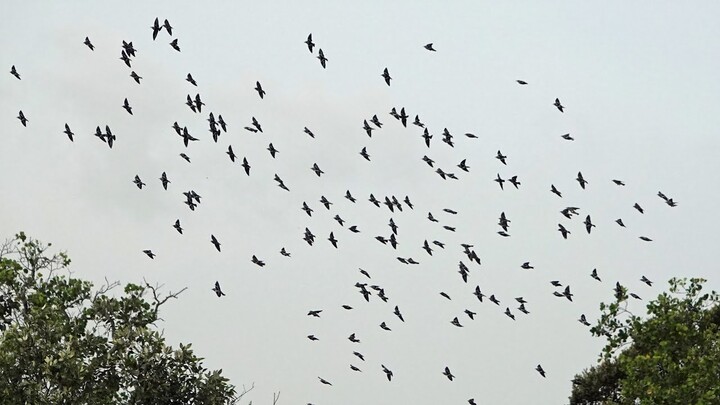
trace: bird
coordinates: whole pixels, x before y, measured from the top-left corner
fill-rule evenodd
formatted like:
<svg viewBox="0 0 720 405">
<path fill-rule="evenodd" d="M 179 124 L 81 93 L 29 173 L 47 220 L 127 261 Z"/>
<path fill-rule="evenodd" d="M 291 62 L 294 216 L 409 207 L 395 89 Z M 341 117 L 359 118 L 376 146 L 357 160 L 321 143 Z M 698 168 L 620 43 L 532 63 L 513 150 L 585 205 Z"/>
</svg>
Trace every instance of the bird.
<svg viewBox="0 0 720 405">
<path fill-rule="evenodd" d="M 311 53 L 313 52 L 313 48 L 315 45 L 312 41 L 312 34 L 309 34 L 305 42 L 306 45 L 307 43 L 308 48 Z"/>
<path fill-rule="evenodd" d="M 499 149 L 496 156 L 496 159 L 500 160 L 501 163 L 505 165 L 507 165 L 506 161 L 507 157 L 508 156 L 503 155 Z"/>
<path fill-rule="evenodd" d="M 402 322 L 406 322 L 404 320 L 404 318 L 400 311 L 398 306 L 396 305 L 393 312 Z"/>
<path fill-rule="evenodd" d="M 526 269 L 534 269 L 534 267 L 530 265 L 530 263 L 528 262 L 526 262 L 522 264 L 521 268 Z"/>
<path fill-rule="evenodd" d="M 585 185 L 588 183 L 583 177 L 582 173 L 580 172 L 579 171 L 576 179 L 580 185 L 582 189 L 585 189 Z"/>
<path fill-rule="evenodd" d="M 642 282 L 646 284 L 651 287 L 652 287 L 653 282 L 651 281 L 643 275 L 640 280 Z"/>
<path fill-rule="evenodd" d="M 320 313 L 324 310 L 310 310 L 307 314 L 307 316 L 320 317 Z"/>
<path fill-rule="evenodd" d="M 153 259 L 155 258 L 155 254 L 150 250 L 143 250 L 143 254 L 144 252 L 149 258 Z"/>
<path fill-rule="evenodd" d="M 572 302 L 572 298 L 573 294 L 570 291 L 570 287 L 568 284 L 564 290 L 562 294 L 565 297 L 570 301 Z"/>
<path fill-rule="evenodd" d="M 222 251 L 221 250 L 220 245 L 221 245 L 215 236 L 211 234 L 211 243 L 214 245 L 218 252 Z"/>
<path fill-rule="evenodd" d="M 124 102 L 122 107 L 131 115 L 133 115 L 132 111 L 132 107 L 130 106 L 127 97 L 126 99 L 125 97 Z"/>
<path fill-rule="evenodd" d="M 372 119 L 371 117 L 371 122 L 379 128 L 381 128 L 383 124 L 380 122 L 378 117 L 376 116 L 378 115 L 373 115 Z"/>
<path fill-rule="evenodd" d="M 278 183 L 278 187 L 279 187 L 287 191 L 290 191 L 288 187 L 284 184 L 283 180 L 276 174 L 274 176 L 274 180 Z"/>
<path fill-rule="evenodd" d="M 518 308 L 519 311 L 525 314 L 529 314 L 530 312 L 525 308 L 524 304 L 525 303 L 521 304 L 520 305 Z"/>
<path fill-rule="evenodd" d="M 564 134 L 560 137 L 562 138 L 569 141 L 574 141 L 574 138 L 568 133 Z"/>
<path fill-rule="evenodd" d="M 259 259 L 254 255 L 252 255 L 251 262 L 259 266 L 260 267 L 264 267 L 266 263 L 263 261 Z"/>
<path fill-rule="evenodd" d="M 468 404 L 471 405 L 477 405 L 474 399 L 475 398 L 471 398 L 468 400 Z"/>
<path fill-rule="evenodd" d="M 419 115 L 416 115 L 414 121 L 413 120 L 413 125 L 415 125 L 421 128 L 425 128 L 425 124 L 422 123 L 419 118 Z"/>
<path fill-rule="evenodd" d="M 161 175 L 160 179 L 163 187 L 166 191 L 167 190 L 167 186 L 170 182 L 167 177 L 166 172 L 163 172 Z"/>
<path fill-rule="evenodd" d="M 392 79 L 390 76 L 387 68 L 384 68 L 384 70 L 381 76 L 383 77 L 387 85 L 390 86 L 390 80 Z"/>
<path fill-rule="evenodd" d="M 372 137 L 372 131 L 375 129 L 368 124 L 367 120 L 364 120 L 363 123 L 363 128 L 366 132 L 369 137 Z"/>
<path fill-rule="evenodd" d="M 464 159 L 456 166 L 458 167 L 462 170 L 466 172 L 470 171 L 469 170 L 469 166 L 467 166 L 466 161 L 466 159 Z"/>
<path fill-rule="evenodd" d="M 520 80 L 516 80 L 517 83 L 521 85 L 527 85 L 528 83 L 526 81 Z"/>
<path fill-rule="evenodd" d="M 256 90 L 258 93 L 261 99 L 263 99 L 266 93 L 263 89 L 259 81 L 256 81 L 256 86 L 254 90 Z"/>
<path fill-rule="evenodd" d="M 181 51 L 179 46 L 178 43 L 178 39 L 176 38 L 170 43 L 169 43 L 171 47 L 175 50 L 179 52 Z"/>
<path fill-rule="evenodd" d="M 317 57 L 320 61 L 321 64 L 324 69 L 326 68 L 326 63 L 328 60 L 329 59 L 325 58 L 324 54 L 321 48 L 319 48 L 319 52 Z"/>
<path fill-rule="evenodd" d="M 196 95 L 194 99 L 195 103 L 195 106 L 198 112 L 201 112 L 201 109 L 203 105 L 205 105 L 206 104 L 202 102 L 200 95 L 196 93 Z M 259 131 L 262 132 L 262 130 Z"/>
<path fill-rule="evenodd" d="M 405 196 L 404 200 L 403 201 L 410 209 L 414 209 L 414 207 L 409 198 L 409 196 Z"/>
<path fill-rule="evenodd" d="M 180 153 L 179 155 L 185 160 L 189 163 L 191 163 L 190 158 L 184 153 Z"/>
<path fill-rule="evenodd" d="M 243 162 L 241 166 L 245 169 L 244 170 L 249 177 L 250 174 L 250 169 L 251 167 L 248 162 L 246 158 L 244 156 L 243 161 Z"/>
<path fill-rule="evenodd" d="M 449 367 L 446 366 L 442 374 L 448 378 L 448 380 L 453 381 L 453 380 L 455 377 L 451 372 L 449 368 Z"/>
<path fill-rule="evenodd" d="M 314 163 L 312 167 L 311 168 L 312 171 L 319 177 L 325 172 L 321 170 L 317 164 L 318 163 Z"/>
<path fill-rule="evenodd" d="M 587 215 L 585 220 L 584 223 L 585 224 L 587 233 L 590 234 L 591 232 L 592 227 L 597 227 L 591 222 L 591 218 L 590 215 Z"/>
<path fill-rule="evenodd" d="M 626 227 L 625 226 L 623 222 L 622 219 L 617 219 L 615 222 L 622 227 Z"/>
<path fill-rule="evenodd" d="M 21 80 L 21 78 L 19 74 L 16 69 L 15 65 L 13 65 L 12 64 L 10 73 L 14 76 L 19 80 Z"/>
<path fill-rule="evenodd" d="M 186 98 L 186 103 L 185 103 L 193 112 L 197 112 L 194 101 L 193 100 L 189 94 L 188 94 Z"/>
<path fill-rule="evenodd" d="M 368 161 L 370 161 L 370 157 L 368 153 L 367 152 L 366 147 L 363 147 L 359 154 L 365 159 Z"/>
<path fill-rule="evenodd" d="M 193 77 L 192 77 L 191 73 L 188 73 L 186 77 L 186 81 L 187 81 L 193 85 L 193 86 L 197 86 L 197 83 Z"/>
<path fill-rule="evenodd" d="M 639 238 L 644 241 L 649 242 L 653 240 L 645 236 L 640 236 Z"/>
<path fill-rule="evenodd" d="M 334 236 L 333 232 L 331 232 L 328 239 L 335 248 L 337 248 L 337 240 Z"/>
<path fill-rule="evenodd" d="M 165 19 L 164 22 L 163 26 L 166 30 L 171 37 L 172 35 L 172 27 L 167 19 Z"/>
<path fill-rule="evenodd" d="M 138 76 L 136 72 L 132 71 L 130 75 L 136 82 L 136 83 L 140 84 L 140 79 L 142 79 L 142 77 Z"/>
<path fill-rule="evenodd" d="M 290 253 L 286 251 L 285 247 L 283 247 L 282 249 L 281 247 L 280 254 L 286 257 L 290 257 L 291 255 Z"/>
<path fill-rule="evenodd" d="M 540 364 L 539 363 L 535 369 L 541 376 L 545 378 L 546 376 L 546 374 L 544 370 Z"/>
<path fill-rule="evenodd" d="M 563 285 L 559 282 L 560 281 L 555 280 L 554 280 L 550 282 L 552 286 L 559 287 Z"/>
<path fill-rule="evenodd" d="M 155 40 L 158 34 L 162 28 L 159 23 L 159 19 L 157 18 L 156 18 L 153 25 L 151 27 L 153 31 L 153 40 Z"/>
<path fill-rule="evenodd" d="M 380 328 L 387 331 L 391 331 L 391 327 L 390 329 L 386 324 L 386 322 L 383 322 L 380 324 Z"/>
<path fill-rule="evenodd" d="M 86 37 L 84 41 L 84 44 L 93 51 L 94 51 L 94 46 L 91 42 L 87 36 Z"/>
<path fill-rule="evenodd" d="M 218 281 L 216 281 L 212 290 L 213 291 L 216 293 L 217 297 L 225 296 L 225 294 L 221 289 L 220 285 Z"/>
<path fill-rule="evenodd" d="M 122 42 L 122 46 L 125 51 L 129 57 L 135 57 L 136 55 L 136 51 L 134 47 L 133 46 L 132 42 L 127 42 L 123 40 Z"/>
<path fill-rule="evenodd" d="M 596 280 L 601 282 L 602 281 L 598 275 L 597 270 L 598 269 L 593 269 L 591 273 L 591 277 Z"/>
<path fill-rule="evenodd" d="M 328 381 L 320 377 L 318 377 L 318 378 L 322 384 L 328 385 L 332 386 L 332 384 Z"/>
<path fill-rule="evenodd" d="M 615 179 L 612 180 L 616 185 L 621 186 L 625 186 L 625 183 L 623 181 Z"/>
<path fill-rule="evenodd" d="M 64 134 L 66 134 L 71 141 L 72 143 L 74 134 L 71 130 L 67 123 L 65 123 L 65 127 Z"/>
<path fill-rule="evenodd" d="M 356 233 L 360 232 L 357 227 L 357 225 L 353 225 L 349 227 L 348 226 L 348 231 L 349 230 L 354 233 Z"/>
<path fill-rule="evenodd" d="M 28 121 L 24 114 L 22 110 L 20 110 L 17 118 L 18 118 L 23 126 L 25 127 L 28 125 L 26 125 Z"/>
<path fill-rule="evenodd" d="M 558 224 L 558 230 L 562 235 L 564 239 L 567 239 L 567 235 L 571 233 L 571 232 L 566 229 L 562 224 Z"/>
<path fill-rule="evenodd" d="M 505 181 L 505 180 L 501 178 L 499 174 L 497 174 L 497 178 L 494 181 L 498 183 L 500 186 L 501 190 L 503 190 L 504 189 L 503 184 Z"/>
<path fill-rule="evenodd" d="M 556 98 L 553 104 L 562 114 L 564 112 L 564 108 L 565 108 L 561 103 L 559 99 L 560 98 Z"/>
<path fill-rule="evenodd" d="M 381 364 L 382 369 L 384 373 L 385 373 L 388 380 L 389 381 L 391 381 L 394 373 L 385 366 Z"/>
<path fill-rule="evenodd" d="M 636 294 L 634 293 L 629 293 L 629 295 L 633 298 L 638 300 L 642 300 L 642 298 Z"/>
<path fill-rule="evenodd" d="M 315 341 L 320 340 L 318 338 L 313 335 L 308 335 L 307 338 L 312 341 Z"/>
<path fill-rule="evenodd" d="M 480 302 L 482 302 L 485 295 L 483 294 L 482 293 L 479 286 L 475 286 L 475 291 L 472 293 L 477 297 Z"/>
<path fill-rule="evenodd" d="M 348 337 L 348 341 L 349 340 L 354 343 L 360 343 L 360 340 L 356 338 L 356 337 L 355 333 L 353 333 Z"/>
<path fill-rule="evenodd" d="M 517 190 L 521 184 L 517 179 L 518 176 L 513 176 L 508 180 Z"/>
<path fill-rule="evenodd" d="M 357 367 L 351 364 L 350 365 L 350 369 L 354 371 L 360 372 L 363 370 L 361 370 Z"/>
<path fill-rule="evenodd" d="M 423 156 L 422 160 L 426 162 L 430 167 L 433 167 L 435 161 L 426 156 Z"/>
<path fill-rule="evenodd" d="M 559 197 L 562 198 L 562 194 L 561 193 L 555 186 L 551 184 L 551 189 L 550 191 L 555 194 Z"/>
<path fill-rule="evenodd" d="M 641 214 L 644 214 L 644 209 L 637 203 L 635 203 L 633 207 L 638 210 Z"/>
<path fill-rule="evenodd" d="M 181 220 L 177 219 L 174 224 L 173 227 L 181 234 L 183 233 L 183 229 L 180 224 L 180 221 Z"/>
<path fill-rule="evenodd" d="M 127 65 L 125 66 L 131 67 L 131 62 L 128 56 L 124 50 L 122 52 L 121 50 L 121 55 L 120 59 Z"/>
<path fill-rule="evenodd" d="M 671 207 L 676 207 L 677 205 L 677 204 L 672 198 L 668 198 L 666 195 L 659 191 L 657 194 L 657 195 L 665 201 L 667 205 L 668 205 Z"/>
<path fill-rule="evenodd" d="M 450 323 L 455 326 L 458 327 L 463 327 L 463 325 L 461 325 L 457 317 L 454 317 L 452 321 Z"/>
<path fill-rule="evenodd" d="M 145 185 L 145 183 L 141 181 L 140 177 L 137 174 L 132 182 L 140 189 Z"/>
<path fill-rule="evenodd" d="M 231 161 L 234 162 L 236 157 L 232 149 L 232 145 L 230 145 L 229 144 L 228 149 L 226 152 L 228 155 Z"/>
<path fill-rule="evenodd" d="M 581 314 L 579 319 L 578 320 L 580 323 L 586 326 L 590 326 L 591 325 L 587 320 L 585 315 L 583 314 Z"/>
<path fill-rule="evenodd" d="M 306 212 L 307 215 L 311 217 L 312 215 L 313 209 L 310 208 L 306 203 L 307 202 L 303 202 L 303 205 L 301 209 L 305 212 Z"/>
<path fill-rule="evenodd" d="M 510 312 L 509 307 L 506 307 L 506 311 L 503 313 L 507 316 L 513 320 L 515 320 L 515 315 Z"/>
<path fill-rule="evenodd" d="M 471 320 L 474 320 L 474 315 L 475 317 L 476 313 L 467 309 L 464 310 L 464 311 L 468 316 Z"/>
<path fill-rule="evenodd" d="M 429 43 L 425 45 L 424 46 L 424 47 L 426 50 L 435 52 L 436 51 L 433 46 L 433 43 Z"/>
<path fill-rule="evenodd" d="M 452 138 L 453 138 L 451 134 L 446 127 L 445 129 L 444 127 L 443 134 L 443 139 L 442 141 L 447 144 L 451 147 L 454 147 L 454 142 L 453 144 Z"/>
</svg>

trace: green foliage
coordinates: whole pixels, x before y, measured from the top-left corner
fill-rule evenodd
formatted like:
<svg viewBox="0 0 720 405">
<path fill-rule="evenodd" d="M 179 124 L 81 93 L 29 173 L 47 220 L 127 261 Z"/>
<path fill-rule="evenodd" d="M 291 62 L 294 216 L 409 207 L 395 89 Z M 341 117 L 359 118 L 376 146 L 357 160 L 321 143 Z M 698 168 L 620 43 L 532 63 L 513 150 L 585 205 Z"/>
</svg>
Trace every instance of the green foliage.
<svg viewBox="0 0 720 405">
<path fill-rule="evenodd" d="M 604 337 L 608 340 L 600 358 L 601 364 L 575 377 L 570 404 L 720 404 L 720 312 L 719 297 L 716 292 L 702 294 L 703 279 L 692 279 L 671 279 L 669 291 L 661 294 L 647 305 L 648 317 L 644 318 L 635 315 L 627 310 L 627 289 L 618 288 L 615 302 L 608 305 L 601 304 L 602 315 L 591 331 L 595 336 Z"/>
<path fill-rule="evenodd" d="M 221 405 L 237 403 L 236 390 L 219 371 L 209 371 L 202 366 L 202 359 L 193 354 L 190 344 L 174 349 L 166 345 L 163 336 L 154 329 L 159 307 L 176 294 L 158 298 L 155 286 L 127 284 L 119 297 L 107 295 L 117 282 L 95 291 L 91 283 L 59 274 L 70 264 L 70 259 L 63 252 L 48 256 L 48 246 L 19 233 L 13 241 L 0 245 L 0 404 L 54 405 L 59 404 L 174 404 Z"/>
</svg>

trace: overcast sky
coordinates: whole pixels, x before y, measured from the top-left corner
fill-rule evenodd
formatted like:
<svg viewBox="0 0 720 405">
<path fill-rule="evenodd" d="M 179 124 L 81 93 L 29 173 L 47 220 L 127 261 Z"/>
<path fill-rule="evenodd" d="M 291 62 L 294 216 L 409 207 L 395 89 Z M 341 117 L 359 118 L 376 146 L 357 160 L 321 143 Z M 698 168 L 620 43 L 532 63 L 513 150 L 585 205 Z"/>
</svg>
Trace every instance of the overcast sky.
<svg viewBox="0 0 720 405">
<path fill-rule="evenodd" d="M 1 238 L 21 230 L 70 253 L 74 275 L 100 283 L 105 279 L 163 284 L 166 290 L 189 289 L 164 307 L 160 326 L 171 343 L 190 342 L 209 368 L 221 368 L 235 385 L 257 386 L 246 398 L 256 404 L 271 403 L 272 392 L 282 391 L 280 404 L 463 404 L 473 397 L 478 404 L 565 404 L 574 374 L 594 364 L 603 343 L 576 320 L 583 312 L 594 324 L 600 302 L 610 300 L 616 280 L 647 300 L 661 292 L 673 276 L 702 276 L 719 289 L 715 260 L 720 153 L 719 3 L 707 1 L 688 6 L 675 2 L 477 2 L 288 1 L 278 2 L 36 2 L 4 1 L 0 9 L 0 108 Z M 393 213 L 368 203 L 368 195 L 409 197 L 416 207 Z M 434 136 L 429 150 L 422 141 L 422 128 L 402 125 L 388 114 L 393 106 L 421 119 Z M 153 42 L 150 27 L 156 16 L 170 21 L 182 52 L 174 51 L 164 29 Z M 206 122 L 210 111 L 225 118 L 229 130 L 214 144 Z M 380 284 L 390 299 L 364 301 L 354 283 Z M 112 150 L 92 135 L 96 126 L 109 125 L 117 138 Z M 176 121 L 201 140 L 185 148 L 170 126 Z M 443 180 L 420 159 L 425 154 L 460 180 Z M 397 251 L 373 238 L 390 235 L 389 218 L 399 226 Z M 252 165 L 250 177 L 224 153 L 229 145 Z M 572 287 L 574 302 L 553 296 L 552 279 Z M 123 39 L 138 49 L 130 70 L 120 59 Z M 184 105 L 186 96 L 199 93 L 206 105 L 199 115 Z M 193 189 L 203 197 L 200 206 L 190 212 L 181 193 Z M 361 126 L 376 113 L 384 125 L 369 138 Z M 500 306 L 478 300 L 471 294 L 476 286 L 500 299 Z M 472 243 L 483 264 L 470 264 L 459 244 Z M 430 257 L 421 247 L 425 239 L 447 243 Z M 497 235 L 500 212 L 511 220 L 508 238 Z M 497 176 L 519 176 L 520 189 L 492 181 Z M 262 123 L 264 134 L 245 131 L 253 116 Z M 457 272 L 460 259 L 471 268 L 467 285 Z M 313 247 L 301 239 L 306 226 L 318 237 Z M 569 205 L 581 208 L 569 221 L 558 212 Z M 210 289 L 217 279 L 228 296 L 218 299 Z M 582 222 L 588 213 L 597 227 L 588 236 Z M 441 142 L 444 127 L 454 136 L 455 148 Z M 679 203 L 673 209 L 656 196 L 659 190 Z M 523 296 L 530 315 L 520 313 L 514 298 Z M 303 43 L 310 32 L 317 47 L 312 55 Z M 315 56 L 321 47 L 329 62 L 324 70 Z M 589 183 L 584 191 L 574 179 L 580 170 Z M 414 257 L 420 265 L 403 265 L 395 257 Z M 73 143 L 62 133 L 66 122 L 76 134 Z M 258 80 L 268 94 L 261 100 L 253 89 Z M 277 188 L 273 175 L 282 177 L 291 192 Z M 158 179 L 164 170 L 171 182 L 166 192 Z M 506 167 L 493 157 L 499 149 L 508 156 Z M 380 75 L 386 66 L 393 79 L 389 88 Z M 211 233 L 223 244 L 219 254 L 209 241 Z M 441 373 L 447 365 L 457 378 L 451 383 Z M 652 289 L 638 281 L 643 274 L 657 283 Z M 326 172 L 319 178 L 309 169 L 315 162 Z M 148 185 L 140 191 L 132 182 L 136 174 Z M 186 231 L 181 236 L 171 226 L 178 218 Z M 251 263 L 252 254 L 268 263 L 263 269 Z M 274 160 L 266 149 L 270 141 L 280 152 Z M 565 241 L 557 230 L 561 222 L 571 233 Z M 339 241 L 337 250 L 326 240 L 331 230 Z M 395 372 L 391 383 L 386 380 L 381 364 Z M 311 309 L 323 309 L 321 319 L 305 316 Z M 125 97 L 133 107 L 132 117 L 121 108 Z M 16 117 L 21 109 L 29 121 L 25 129 Z M 304 200 L 314 211 L 310 218 L 300 209 Z M 140 86 L 129 77 L 131 69 L 143 77 Z M 354 204 L 342 197 L 348 189 L 359 200 Z M 533 369 L 539 363 L 548 372 L 545 380 Z M 395 304 L 403 311 L 404 323 L 392 314 Z M 333 203 L 329 211 L 318 202 L 322 195 Z M 557 96 L 566 108 L 562 114 L 552 104 Z M 563 193 L 562 199 L 549 192 L 552 183 Z M 96 48 L 93 52 L 82 43 L 87 35 Z M 152 261 L 141 250 L 152 249 L 158 256 Z M 473 322 L 463 312 L 466 308 L 478 313 Z M 455 166 L 467 158 L 468 174 Z M 190 71 L 199 87 L 183 80 Z M 343 228 L 332 218 L 337 214 L 347 221 Z M 588 276 L 597 267 L 602 283 Z M 293 255 L 287 259 L 278 253 L 283 246 Z M 14 64 L 23 80 L 8 74 Z M 345 229 L 354 223 L 362 232 L 355 234 Z M 366 146 L 371 163 L 358 155 Z M 633 310 L 643 311 L 643 302 L 632 302 Z M 457 315 L 464 328 L 449 324 Z M 432 41 L 437 53 L 422 48 Z M 502 314 L 509 306 L 515 321 Z M 536 269 L 520 269 L 528 260 Z M 441 222 L 426 220 L 429 211 Z M 353 332 L 362 342 L 347 341 Z"/>
</svg>

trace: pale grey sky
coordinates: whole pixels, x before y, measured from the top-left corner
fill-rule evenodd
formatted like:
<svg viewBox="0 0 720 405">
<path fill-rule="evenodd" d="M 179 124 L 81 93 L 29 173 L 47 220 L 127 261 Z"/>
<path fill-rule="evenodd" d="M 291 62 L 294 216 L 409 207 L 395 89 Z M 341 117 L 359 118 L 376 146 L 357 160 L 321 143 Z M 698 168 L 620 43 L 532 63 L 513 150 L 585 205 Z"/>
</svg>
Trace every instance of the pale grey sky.
<svg viewBox="0 0 720 405">
<path fill-rule="evenodd" d="M 479 404 L 565 404 L 573 375 L 594 363 L 603 343 L 576 321 L 582 312 L 594 323 L 600 301 L 610 301 L 615 280 L 647 299 L 657 295 L 671 276 L 703 276 L 719 289 L 714 263 L 720 160 L 720 107 L 718 3 L 707 1 L 688 6 L 673 2 L 435 2 L 152 2 L 5 2 L 0 8 L 0 125 L 4 198 L 0 218 L 2 238 L 21 230 L 69 251 L 76 276 L 96 281 L 157 282 L 169 290 L 190 289 L 164 309 L 162 327 L 171 343 L 191 342 L 210 368 L 220 368 L 237 385 L 257 385 L 247 398 L 257 404 L 270 403 L 273 391 L 282 391 L 281 404 L 464 404 L 471 397 Z M 427 150 L 416 126 L 405 128 L 388 114 L 392 107 L 404 107 L 412 119 L 417 113 L 435 137 Z M 367 202 L 368 195 L 410 197 L 416 209 L 393 213 Z M 150 27 L 155 17 L 170 19 L 182 52 L 172 50 L 165 30 L 153 42 Z M 132 41 L 138 53 L 131 68 L 144 78 L 138 86 L 119 57 L 122 40 Z M 365 302 L 354 286 L 357 281 L 383 286 L 390 300 Z M 223 115 L 230 128 L 215 145 L 207 130 L 208 111 Z M 170 127 L 175 120 L 201 140 L 186 149 Z M 391 234 L 387 222 L 392 217 L 399 227 L 397 252 L 373 239 Z M 92 135 L 96 126 L 108 125 L 118 137 L 112 150 Z M 309 32 L 329 60 L 325 71 L 303 43 Z M 426 154 L 461 180 L 444 181 L 420 159 Z M 228 145 L 253 165 L 250 178 L 224 154 Z M 550 279 L 571 285 L 575 302 L 554 297 Z M 204 198 L 194 213 L 184 205 L 182 192 L 193 189 Z M 385 125 L 368 139 L 361 124 L 375 113 Z M 523 185 L 502 190 L 492 181 L 498 173 L 505 178 L 517 174 Z M 197 92 L 206 104 L 202 114 L 192 114 L 183 101 Z M 473 243 L 483 265 L 470 265 L 458 244 Z M 479 303 L 471 293 L 476 284 L 502 304 Z M 496 234 L 501 211 L 511 220 L 509 239 Z M 423 239 L 447 242 L 430 257 L 421 248 Z M 336 213 L 363 232 L 354 235 L 331 219 Z M 581 216 L 566 221 L 558 211 L 568 206 L 580 207 Z M 263 124 L 263 135 L 244 131 L 254 115 Z M 308 226 L 319 239 L 311 248 L 300 238 Z M 471 267 L 467 285 L 457 273 L 459 259 Z M 439 141 L 444 127 L 455 136 L 455 149 Z M 587 236 L 581 220 L 589 213 L 597 227 Z M 218 299 L 209 289 L 218 279 L 228 296 Z M 524 296 L 530 315 L 519 313 L 514 297 Z M 671 209 L 655 194 L 660 190 L 679 203 Z M 259 79 L 268 95 L 262 101 L 252 88 Z M 77 134 L 73 144 L 62 134 L 64 122 Z M 281 191 L 272 179 L 277 172 L 292 192 Z M 172 182 L 165 192 L 157 179 L 164 170 Z M 421 265 L 403 266 L 395 257 L 414 257 Z M 584 192 L 574 180 L 579 170 L 589 182 Z M 318 179 L 309 169 L 316 161 L 327 174 Z M 131 181 L 137 173 L 149 186 L 139 191 Z M 274 161 L 265 149 L 270 141 L 281 152 Z M 560 222 L 573 233 L 564 241 L 556 229 Z M 380 76 L 386 66 L 394 79 L 388 88 Z M 508 156 L 507 167 L 493 158 L 498 149 Z M 450 383 L 441 373 L 447 365 L 458 379 Z M 268 264 L 262 269 L 249 262 L 253 253 Z M 120 107 L 126 96 L 134 109 L 131 117 Z M 304 200 L 316 211 L 311 218 L 300 210 Z M 171 226 L 179 217 L 186 232 L 180 236 Z M 386 381 L 381 363 L 395 372 L 393 382 Z M 326 239 L 332 230 L 340 243 L 336 251 Z M 334 203 L 328 212 L 318 201 L 322 194 Z M 651 289 L 638 281 L 643 274 L 658 284 Z M 563 115 L 551 105 L 557 96 L 566 107 Z M 391 313 L 398 304 L 407 322 L 402 323 Z M 15 118 L 20 109 L 29 120 L 27 129 Z M 354 205 L 342 197 L 348 188 L 359 201 Z M 219 254 L 210 243 L 211 233 L 223 244 Z M 309 309 L 323 309 L 321 319 L 305 316 Z M 183 79 L 189 71 L 198 82 L 197 89 Z M 563 192 L 562 200 L 548 191 L 552 183 Z M 539 362 L 547 372 L 545 380 L 533 370 Z M 87 35 L 96 47 L 94 53 L 82 44 Z M 8 73 L 13 64 L 22 76 L 20 82 Z M 516 316 L 515 323 L 502 313 L 507 305 Z M 454 167 L 467 158 L 469 174 Z M 479 313 L 473 322 L 462 311 L 467 308 Z M 441 221 L 438 225 L 425 219 L 429 210 Z M 355 345 L 346 339 L 354 331 L 362 342 Z M 448 323 L 456 315 L 465 327 L 457 328 Z M 277 253 L 284 245 L 293 255 L 288 259 Z M 141 250 L 152 249 L 158 257 L 151 261 Z M 373 162 L 357 155 L 366 146 Z M 317 135 L 313 140 L 302 132 L 306 125 Z M 646 209 L 643 215 L 631 208 L 636 201 Z M 370 281 L 358 273 L 359 266 L 373 275 Z M 190 165 L 177 156 L 182 151 L 193 159 Z M 597 267 L 602 284 L 588 276 Z M 319 384 L 318 375 L 334 383 L 332 387 Z M 613 178 L 625 180 L 627 187 L 614 186 Z M 366 362 L 359 361 L 351 352 L 363 352 Z M 438 52 L 422 49 L 432 41 Z M 519 269 L 528 260 L 536 269 Z M 574 143 L 559 138 L 571 132 Z M 384 320 L 393 331 L 379 329 Z M 364 372 L 350 371 L 351 362 Z M 621 217 L 628 228 L 614 224 Z"/>
</svg>

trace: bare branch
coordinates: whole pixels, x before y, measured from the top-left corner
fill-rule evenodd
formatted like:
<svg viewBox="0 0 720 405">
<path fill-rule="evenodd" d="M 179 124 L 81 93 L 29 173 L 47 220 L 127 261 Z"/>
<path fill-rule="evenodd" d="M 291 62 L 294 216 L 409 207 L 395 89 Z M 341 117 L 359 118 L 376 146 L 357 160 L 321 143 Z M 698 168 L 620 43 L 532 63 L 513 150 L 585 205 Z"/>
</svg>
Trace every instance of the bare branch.
<svg viewBox="0 0 720 405">
<path fill-rule="evenodd" d="M 188 288 L 186 286 L 179 291 L 174 293 L 170 292 L 165 296 L 161 298 L 158 294 L 158 290 L 163 286 L 161 285 L 153 286 L 148 283 L 144 278 L 143 280 L 145 283 L 146 288 L 150 289 L 153 295 L 154 307 L 153 312 L 156 318 L 162 320 L 161 318 L 157 317 L 159 307 L 166 303 L 170 298 L 176 298 L 183 292 Z"/>
</svg>

